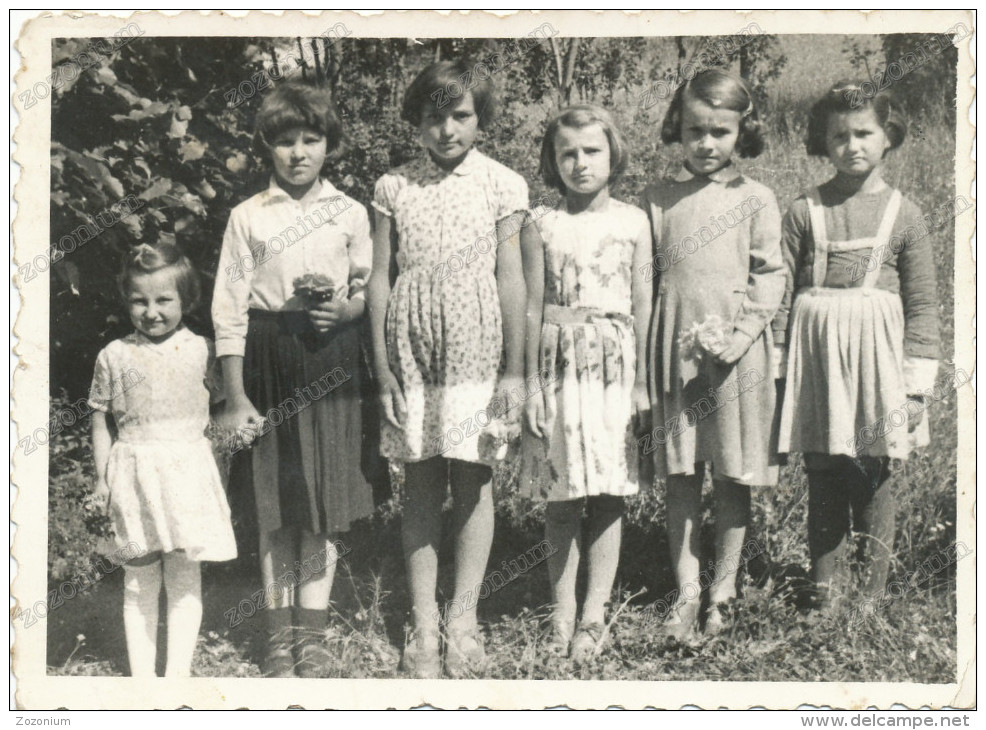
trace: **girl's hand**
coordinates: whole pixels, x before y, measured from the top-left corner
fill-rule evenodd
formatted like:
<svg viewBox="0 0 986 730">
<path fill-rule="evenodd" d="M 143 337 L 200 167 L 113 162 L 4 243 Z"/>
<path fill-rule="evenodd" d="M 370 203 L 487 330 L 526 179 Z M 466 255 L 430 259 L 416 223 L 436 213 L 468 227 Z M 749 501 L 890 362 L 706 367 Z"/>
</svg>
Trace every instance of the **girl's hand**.
<svg viewBox="0 0 986 730">
<path fill-rule="evenodd" d="M 500 378 L 491 402 L 497 403 L 501 401 L 504 405 L 503 420 L 509 420 L 512 408 L 519 406 L 525 409 L 527 403 L 538 398 L 524 397 L 526 392 L 523 377 L 506 374 Z M 540 396 L 540 390 L 533 395 Z"/>
<path fill-rule="evenodd" d="M 547 437 L 547 426 L 545 416 L 545 409 L 544 398 L 540 392 L 528 398 L 524 405 L 524 423 L 529 432 L 537 438 L 542 439 Z"/>
<path fill-rule="evenodd" d="M 250 446 L 258 436 L 264 419 L 245 395 L 228 398 L 218 421 L 225 430 L 235 431 L 239 440 L 246 446 Z"/>
<path fill-rule="evenodd" d="M 400 385 L 393 373 L 387 368 L 378 379 L 378 398 L 386 420 L 396 428 L 403 429 L 407 417 L 406 404 Z"/>
<path fill-rule="evenodd" d="M 908 404 L 914 403 L 919 407 L 912 412 L 910 408 L 905 408 L 908 414 L 908 433 L 913 432 L 922 422 L 924 418 L 924 414 L 927 404 L 924 396 L 914 395 L 909 395 L 907 398 Z"/>
<path fill-rule="evenodd" d="M 712 359 L 720 365 L 726 366 L 731 365 L 740 359 L 749 349 L 755 340 L 745 333 L 738 330 L 734 330 L 725 349 Z"/>
<path fill-rule="evenodd" d="M 632 413 L 635 435 L 639 437 L 650 430 L 651 426 L 651 405 L 646 384 L 638 382 L 634 384 L 632 391 Z"/>
<path fill-rule="evenodd" d="M 96 476 L 93 493 L 91 498 L 91 502 L 96 508 L 105 513 L 109 502 L 110 491 L 104 476 Z"/>
<path fill-rule="evenodd" d="M 349 299 L 342 299 L 319 303 L 308 310 L 309 316 L 315 330 L 320 333 L 326 333 L 339 326 L 348 323 L 354 318 Z"/>
</svg>

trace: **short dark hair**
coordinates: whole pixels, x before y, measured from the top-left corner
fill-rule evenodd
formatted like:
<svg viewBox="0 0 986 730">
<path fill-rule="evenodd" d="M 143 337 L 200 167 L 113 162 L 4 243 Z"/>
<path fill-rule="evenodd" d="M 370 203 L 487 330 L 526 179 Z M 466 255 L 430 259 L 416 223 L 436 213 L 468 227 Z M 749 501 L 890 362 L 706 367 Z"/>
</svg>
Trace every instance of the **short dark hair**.
<svg viewBox="0 0 986 730">
<path fill-rule="evenodd" d="M 166 268 L 173 268 L 175 272 L 175 281 L 177 290 L 181 299 L 183 315 L 191 311 L 198 305 L 201 291 L 199 275 L 189 260 L 175 244 L 162 243 L 154 246 L 147 244 L 140 244 L 131 248 L 124 256 L 122 269 L 118 281 L 121 296 L 125 299 L 129 296 L 132 278 L 137 275 L 150 274 Z"/>
<path fill-rule="evenodd" d="M 697 74 L 678 88 L 662 123 L 661 138 L 666 145 L 681 141 L 681 115 L 686 95 L 700 100 L 715 108 L 722 107 L 742 114 L 735 150 L 740 157 L 749 158 L 756 157 L 763 151 L 765 144 L 763 132 L 751 91 L 746 83 L 741 77 L 720 69 L 710 69 Z"/>
<path fill-rule="evenodd" d="M 555 138 L 560 127 L 581 128 L 597 123 L 601 126 L 608 140 L 610 152 L 610 184 L 616 181 L 626 169 L 629 161 L 629 151 L 624 138 L 609 111 L 597 105 L 591 104 L 583 104 L 569 107 L 556 114 L 549 123 L 542 141 L 539 171 L 546 184 L 565 193 L 565 186 L 558 170 L 555 158 Z"/>
<path fill-rule="evenodd" d="M 863 84 L 843 79 L 831 87 L 812 107 L 809 114 L 806 142 L 806 150 L 809 155 L 828 157 L 828 151 L 826 142 L 828 118 L 831 113 L 859 111 L 868 107 L 873 109 L 879 123 L 886 133 L 890 146 L 885 153 L 900 146 L 905 138 L 907 129 L 906 119 L 890 92 L 886 90 L 877 90 L 871 95 L 863 94 Z"/>
<path fill-rule="evenodd" d="M 435 62 L 423 69 L 414 79 L 405 92 L 402 108 L 401 118 L 415 126 L 420 126 L 422 119 L 422 112 L 426 105 L 433 105 L 440 110 L 453 104 L 467 92 L 471 93 L 480 129 L 486 130 L 495 118 L 494 85 L 488 74 L 481 78 L 475 71 L 482 64 L 472 64 L 462 59 Z"/>
<path fill-rule="evenodd" d="M 264 99 L 258 112 L 255 125 L 254 149 L 265 160 L 269 160 L 269 151 L 275 137 L 286 130 L 296 127 L 310 128 L 325 136 L 327 144 L 327 161 L 337 159 L 345 153 L 346 141 L 339 114 L 328 90 L 305 81 L 292 80 L 278 84 Z"/>
</svg>

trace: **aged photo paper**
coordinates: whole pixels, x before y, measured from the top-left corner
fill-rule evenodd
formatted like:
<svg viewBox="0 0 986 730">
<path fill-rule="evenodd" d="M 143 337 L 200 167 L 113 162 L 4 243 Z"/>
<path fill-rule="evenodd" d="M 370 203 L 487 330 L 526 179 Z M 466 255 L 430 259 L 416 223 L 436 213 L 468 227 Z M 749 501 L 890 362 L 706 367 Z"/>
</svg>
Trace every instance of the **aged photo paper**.
<svg viewBox="0 0 986 730">
<path fill-rule="evenodd" d="M 975 708 L 976 700 L 974 45 L 973 11 L 398 11 L 103 13 L 41 11 L 21 27 L 12 72 L 13 284 L 21 304 L 12 328 L 12 670 L 17 710 L 99 709 L 646 708 Z"/>
</svg>

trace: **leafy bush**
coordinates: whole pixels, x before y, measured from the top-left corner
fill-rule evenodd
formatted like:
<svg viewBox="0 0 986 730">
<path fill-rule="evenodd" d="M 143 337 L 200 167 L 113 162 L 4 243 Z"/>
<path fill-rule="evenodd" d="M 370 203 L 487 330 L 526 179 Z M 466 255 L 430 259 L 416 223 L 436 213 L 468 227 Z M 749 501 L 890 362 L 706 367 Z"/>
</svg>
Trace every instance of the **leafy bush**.
<svg viewBox="0 0 986 730">
<path fill-rule="evenodd" d="M 112 535 L 109 519 L 90 503 L 93 490 L 94 476 L 91 443 L 89 428 L 90 418 L 86 417 L 63 429 L 56 427 L 52 429 L 49 441 L 48 547 L 49 581 L 59 581 L 90 573 L 98 542 Z M 73 403 L 63 394 L 52 400 L 50 408 L 50 422 L 57 423 L 57 414 L 63 409 L 71 409 Z"/>
</svg>

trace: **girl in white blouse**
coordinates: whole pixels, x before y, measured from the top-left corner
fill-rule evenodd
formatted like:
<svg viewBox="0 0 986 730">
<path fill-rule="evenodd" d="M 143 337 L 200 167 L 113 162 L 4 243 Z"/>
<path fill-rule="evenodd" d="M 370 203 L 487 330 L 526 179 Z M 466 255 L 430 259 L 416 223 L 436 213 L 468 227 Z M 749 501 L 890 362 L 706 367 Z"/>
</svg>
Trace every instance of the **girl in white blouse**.
<svg viewBox="0 0 986 730">
<path fill-rule="evenodd" d="M 256 148 L 274 171 L 268 188 L 233 209 L 224 238 L 212 308 L 218 358 L 222 361 L 227 392 L 227 423 L 256 441 L 234 459 L 232 483 L 252 481 L 259 532 L 259 550 L 268 624 L 268 652 L 263 669 L 266 676 L 319 676 L 330 659 L 324 639 L 337 547 L 336 533 L 347 531 L 353 521 L 372 514 L 372 491 L 361 470 L 360 349 L 359 324 L 364 312 L 364 290 L 371 269 L 372 247 L 367 210 L 319 176 L 324 167 L 343 152 L 343 130 L 328 92 L 298 81 L 279 85 L 263 102 L 257 118 Z"/>
</svg>

